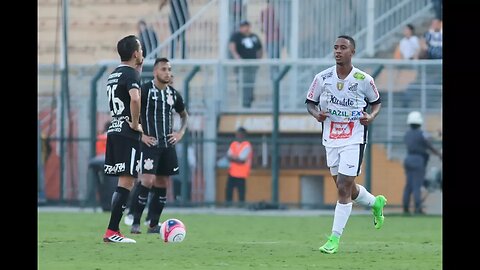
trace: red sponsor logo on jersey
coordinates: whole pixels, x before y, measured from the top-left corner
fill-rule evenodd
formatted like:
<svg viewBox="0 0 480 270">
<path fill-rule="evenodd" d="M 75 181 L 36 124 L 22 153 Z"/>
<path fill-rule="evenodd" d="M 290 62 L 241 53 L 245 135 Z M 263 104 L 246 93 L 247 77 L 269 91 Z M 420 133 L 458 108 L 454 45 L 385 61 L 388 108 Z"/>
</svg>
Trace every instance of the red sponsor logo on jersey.
<svg viewBox="0 0 480 270">
<path fill-rule="evenodd" d="M 350 138 L 352 135 L 353 130 L 354 126 L 354 122 L 331 122 L 330 127 L 330 133 L 329 138 L 332 139 L 343 139 Z"/>
<path fill-rule="evenodd" d="M 373 78 L 370 82 L 370 84 L 372 88 L 376 94 L 378 97 L 379 95 L 379 94 L 374 82 Z"/>
<path fill-rule="evenodd" d="M 314 91 L 317 85 L 318 81 L 316 77 L 315 77 L 314 81 L 311 86 L 309 90 L 307 98 L 308 97 L 309 99 L 313 99 L 314 95 Z"/>
</svg>

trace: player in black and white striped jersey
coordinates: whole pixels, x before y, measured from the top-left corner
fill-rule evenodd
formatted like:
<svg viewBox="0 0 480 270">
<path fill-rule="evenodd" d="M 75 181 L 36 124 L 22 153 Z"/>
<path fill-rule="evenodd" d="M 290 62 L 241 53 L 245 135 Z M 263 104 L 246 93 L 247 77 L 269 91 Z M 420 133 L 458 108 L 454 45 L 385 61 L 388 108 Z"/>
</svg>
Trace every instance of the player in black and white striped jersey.
<svg viewBox="0 0 480 270">
<path fill-rule="evenodd" d="M 131 204 L 133 216 L 133 221 L 131 233 L 141 233 L 140 226 L 141 216 L 147 202 L 150 188 L 153 194 L 149 206 L 149 212 L 151 216 L 149 227 L 146 233 L 158 233 L 160 228 L 159 225 L 160 216 L 166 203 L 166 193 L 167 183 L 171 175 L 179 174 L 178 158 L 176 153 L 175 146 L 182 138 L 186 130 L 187 126 L 188 114 L 181 95 L 171 84 L 172 75 L 170 61 L 166 58 L 157 58 L 154 64 L 153 71 L 154 79 L 146 83 L 141 86 L 141 119 L 144 135 L 150 138 L 155 138 L 155 143 L 141 143 L 141 183 L 137 186 L 133 195 Z M 181 125 L 178 131 L 173 131 L 173 117 L 175 112 L 179 114 L 181 119 Z"/>
</svg>

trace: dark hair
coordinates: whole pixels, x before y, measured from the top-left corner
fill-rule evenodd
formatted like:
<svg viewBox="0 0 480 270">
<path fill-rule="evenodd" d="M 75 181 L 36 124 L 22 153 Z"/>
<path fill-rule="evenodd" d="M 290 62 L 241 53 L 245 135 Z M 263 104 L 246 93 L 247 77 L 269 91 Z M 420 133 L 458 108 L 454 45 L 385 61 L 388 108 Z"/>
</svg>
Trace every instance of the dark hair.
<svg viewBox="0 0 480 270">
<path fill-rule="evenodd" d="M 165 63 L 169 62 L 169 59 L 164 57 L 160 57 L 162 58 L 156 58 L 155 62 L 154 63 L 154 68 L 159 62 L 163 62 Z"/>
<path fill-rule="evenodd" d="M 246 20 L 242 20 L 244 21 L 241 21 L 239 25 L 242 26 L 250 25 L 250 22 Z"/>
<path fill-rule="evenodd" d="M 413 35 L 414 31 L 414 26 L 411 24 L 407 24 L 406 27 L 410 29 Z"/>
<path fill-rule="evenodd" d="M 356 48 L 355 40 L 350 36 L 346 35 L 341 35 L 336 38 L 343 38 L 349 40 L 354 49 Z"/>
<path fill-rule="evenodd" d="M 239 127 L 237 130 L 237 132 L 242 133 L 240 134 L 246 135 L 247 134 L 247 130 L 243 127 Z"/>
<path fill-rule="evenodd" d="M 117 46 L 117 51 L 121 59 L 121 61 L 127 61 L 131 59 L 134 52 L 139 50 L 139 43 L 137 42 L 138 38 L 134 35 L 130 35 L 125 37 L 118 41 Z"/>
</svg>

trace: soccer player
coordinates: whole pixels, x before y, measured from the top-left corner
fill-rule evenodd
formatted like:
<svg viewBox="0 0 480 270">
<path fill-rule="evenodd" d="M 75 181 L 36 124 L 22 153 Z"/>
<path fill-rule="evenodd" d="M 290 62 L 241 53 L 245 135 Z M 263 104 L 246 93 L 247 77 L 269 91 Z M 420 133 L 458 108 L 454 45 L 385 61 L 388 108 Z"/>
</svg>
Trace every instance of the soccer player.
<svg viewBox="0 0 480 270">
<path fill-rule="evenodd" d="M 322 252 L 330 254 L 337 252 L 340 238 L 346 225 L 352 209 L 352 202 L 372 208 L 375 228 L 380 229 L 384 222 L 383 209 L 387 199 L 381 195 L 375 197 L 362 186 L 355 183 L 355 178 L 360 174 L 363 155 L 367 137 L 367 128 L 379 113 L 381 105 L 380 97 L 372 77 L 368 74 L 352 65 L 351 59 L 355 53 L 355 42 L 353 38 L 342 34 L 336 40 L 333 48 L 336 65 L 322 71 L 315 76 L 308 90 L 306 98 L 307 110 L 317 121 L 322 123 L 322 142 L 325 147 L 327 164 L 338 190 L 332 232 L 326 243 L 318 249 Z M 371 105 L 371 112 L 367 114 L 366 107 Z"/>
<path fill-rule="evenodd" d="M 150 222 L 147 233 L 159 233 L 160 229 L 159 223 L 160 217 L 166 202 L 167 183 L 171 176 L 179 174 L 178 158 L 176 153 L 175 146 L 184 136 L 187 126 L 188 114 L 182 97 L 178 91 L 170 84 L 172 76 L 171 69 L 171 64 L 167 58 L 156 58 L 153 70 L 154 79 L 146 83 L 141 86 L 141 121 L 144 131 L 144 135 L 154 139 L 154 143 L 141 143 L 141 149 L 142 153 L 141 184 L 137 186 L 132 197 L 132 201 L 133 223 L 131 229 L 131 233 L 137 234 L 141 233 L 140 224 L 141 217 L 148 199 L 148 195 L 151 188 L 153 194 L 149 206 Z M 174 111 L 180 115 L 181 121 L 181 128 L 177 131 L 173 131 L 173 113 Z"/>
<path fill-rule="evenodd" d="M 135 240 L 125 237 L 120 233 L 119 226 L 128 197 L 138 173 L 137 168 L 140 156 L 139 145 L 142 135 L 142 128 L 140 124 L 140 73 L 143 63 L 142 48 L 140 42 L 137 37 L 133 35 L 128 35 L 117 42 L 117 50 L 121 60 L 121 64 L 109 75 L 107 83 L 107 89 L 108 101 L 112 120 L 107 132 L 107 140 L 104 169 L 104 173 L 108 176 L 118 176 L 118 186 L 112 196 L 111 211 L 110 220 L 106 231 L 103 237 L 104 242 L 127 243 L 136 243 Z"/>
</svg>

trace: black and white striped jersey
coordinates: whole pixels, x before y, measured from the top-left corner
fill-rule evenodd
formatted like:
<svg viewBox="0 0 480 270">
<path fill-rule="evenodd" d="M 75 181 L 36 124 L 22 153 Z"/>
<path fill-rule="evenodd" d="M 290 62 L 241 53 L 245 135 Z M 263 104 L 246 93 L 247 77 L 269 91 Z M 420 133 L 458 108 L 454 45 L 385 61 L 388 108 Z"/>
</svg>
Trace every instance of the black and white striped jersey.
<svg viewBox="0 0 480 270">
<path fill-rule="evenodd" d="M 155 137 L 158 142 L 158 147 L 167 147 L 171 146 L 166 139 L 168 139 L 166 135 L 172 133 L 173 129 L 173 115 L 174 111 L 180 113 L 184 111 L 185 107 L 182 96 L 180 95 L 178 91 L 171 86 L 168 86 L 164 89 L 158 89 L 154 84 L 152 80 L 141 85 L 141 122 L 144 134 Z"/>
</svg>

